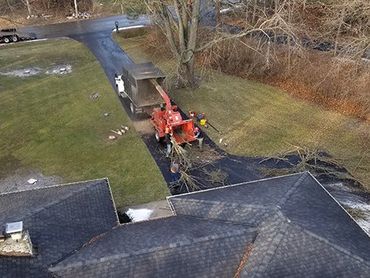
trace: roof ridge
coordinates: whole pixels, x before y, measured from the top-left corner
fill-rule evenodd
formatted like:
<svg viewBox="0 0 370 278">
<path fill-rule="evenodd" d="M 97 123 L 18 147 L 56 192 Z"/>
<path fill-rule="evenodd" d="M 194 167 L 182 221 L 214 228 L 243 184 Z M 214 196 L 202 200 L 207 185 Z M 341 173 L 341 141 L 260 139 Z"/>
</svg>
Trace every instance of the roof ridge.
<svg viewBox="0 0 370 278">
<path fill-rule="evenodd" d="M 348 213 L 348 212 L 334 197 L 313 175 L 309 172 L 308 171 L 309 176 L 316 181 L 316 182 L 336 203 L 350 218 L 357 226 L 361 228 L 361 229 L 369 238 L 370 240 L 370 235 L 364 230 L 352 216 L 352 215 Z"/>
<path fill-rule="evenodd" d="M 189 218 L 194 218 L 203 221 L 215 222 L 217 223 L 224 224 L 232 226 L 239 226 L 250 229 L 255 229 L 257 232 L 257 226 L 255 226 L 245 223 L 238 222 L 230 220 L 221 219 L 217 218 L 207 218 L 198 216 L 190 215 L 179 215 L 177 216 Z"/>
<path fill-rule="evenodd" d="M 286 202 L 297 189 L 300 184 L 308 177 L 307 171 L 305 171 L 297 180 L 293 185 L 282 197 L 277 203 L 276 205 L 278 208 Z"/>
<path fill-rule="evenodd" d="M 28 189 L 24 189 L 6 192 L 0 193 L 0 197 L 3 196 L 13 194 L 26 192 L 40 190 L 44 189 L 44 190 L 58 187 L 62 187 L 66 186 L 80 184 L 78 185 L 84 184 L 89 182 L 100 181 L 106 181 L 109 179 L 106 177 L 102 178 L 100 178 L 88 180 L 71 182 L 69 183 L 55 184 L 48 186 L 42 186 Z"/>
<path fill-rule="evenodd" d="M 276 212 L 270 219 L 276 216 L 278 216 L 280 220 L 279 226 L 278 229 L 274 229 L 273 232 L 276 232 L 276 235 L 272 238 L 276 238 L 277 235 L 282 234 L 282 235 L 278 241 L 275 245 L 271 242 L 272 240 L 270 239 L 270 243 L 269 248 L 271 248 L 271 246 L 275 246 L 273 252 L 264 252 L 264 254 L 263 258 L 267 258 L 267 261 L 263 267 L 263 270 L 258 270 L 256 271 L 260 274 L 262 271 L 266 270 L 270 263 L 277 249 L 280 245 L 284 237 L 291 222 L 280 210 L 276 210 Z M 257 239 L 260 234 L 263 234 L 263 228 L 265 225 L 260 226 L 262 227 L 260 232 L 257 237 Z M 266 220 L 264 223 L 266 224 L 269 220 Z M 287 220 L 284 223 L 283 220 Z M 263 260 L 265 259 L 261 259 L 261 263 Z M 286 225 L 281 225 L 284 224 Z"/>
<path fill-rule="evenodd" d="M 363 263 L 370 268 L 370 262 L 367 261 L 358 256 L 359 255 L 354 254 L 350 251 L 322 237 L 306 229 L 300 225 L 294 222 L 292 225 L 300 229 L 307 234 L 329 245 L 335 249 L 336 249 L 342 253 L 343 253 Z"/>
<path fill-rule="evenodd" d="M 113 194 L 111 189 L 110 182 L 108 177 L 106 177 L 105 180 L 108 187 L 109 192 L 110 194 L 110 198 L 112 202 L 116 218 L 117 224 L 119 225 L 120 223 L 117 209 L 115 201 L 113 197 Z"/>
<path fill-rule="evenodd" d="M 24 214 L 21 220 L 23 220 L 28 216 L 32 215 L 36 215 L 48 208 L 50 208 L 50 207 L 60 203 L 68 199 L 72 196 L 86 190 L 87 189 L 94 185 L 96 186 L 98 184 L 91 184 L 85 187 L 82 187 L 76 191 L 74 192 L 70 192 L 61 198 L 59 199 L 54 200 L 46 205 L 46 206 L 39 207 L 38 209 L 34 210 L 31 212 Z M 105 185 L 108 185 L 105 179 Z"/>
<path fill-rule="evenodd" d="M 269 177 L 256 180 L 243 182 L 218 187 L 210 188 L 202 190 L 184 193 L 170 196 L 167 196 L 166 199 L 168 200 L 170 199 L 179 197 L 193 194 L 197 194 L 210 191 L 221 189 L 234 187 L 239 186 L 246 185 L 259 182 L 264 181 L 282 178 L 297 175 L 301 175 L 306 173 L 309 171 L 303 171 L 303 172 L 288 174 L 280 176 L 273 177 Z"/>
<path fill-rule="evenodd" d="M 245 229 L 241 230 L 233 230 L 229 232 L 225 233 L 221 233 L 221 232 L 216 235 L 206 236 L 192 240 L 187 240 L 183 242 L 177 243 L 170 243 L 165 246 L 159 246 L 151 248 L 141 250 L 130 253 L 121 253 L 113 255 L 106 256 L 101 258 L 95 258 L 91 260 L 84 261 L 84 265 L 89 265 L 93 264 L 97 262 L 104 262 L 113 259 L 124 258 L 132 256 L 139 256 L 145 254 L 151 253 L 158 252 L 179 247 L 188 246 L 193 244 L 197 244 L 203 242 L 212 241 L 220 239 L 224 239 L 244 234 L 249 231 L 257 232 L 255 228 L 247 227 L 239 225 Z M 68 264 L 64 266 L 58 266 L 58 264 L 48 269 L 53 272 L 54 270 L 77 267 L 82 266 L 80 262 L 74 262 Z M 214 221 L 212 220 L 202 220 L 205 221 Z M 78 253 L 72 255 L 79 254 Z M 106 232 L 109 233 L 110 231 Z M 62 263 L 63 261 L 59 262 Z"/>
<path fill-rule="evenodd" d="M 273 208 L 276 206 L 272 205 L 266 206 L 262 205 L 248 204 L 243 204 L 235 202 L 230 201 L 214 200 L 195 199 L 188 198 L 184 200 L 186 200 L 198 202 L 208 203 L 215 204 L 227 203 L 229 205 L 238 205 L 246 207 L 256 208 L 260 209 Z"/>
</svg>

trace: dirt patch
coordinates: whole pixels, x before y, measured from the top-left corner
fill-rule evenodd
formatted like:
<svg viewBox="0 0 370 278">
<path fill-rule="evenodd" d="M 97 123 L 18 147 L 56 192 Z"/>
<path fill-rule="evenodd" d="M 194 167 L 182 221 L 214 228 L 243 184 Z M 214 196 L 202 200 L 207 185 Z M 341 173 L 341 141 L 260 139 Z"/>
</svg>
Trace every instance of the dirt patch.
<svg viewBox="0 0 370 278">
<path fill-rule="evenodd" d="M 0 72 L 0 75 L 7 76 L 15 77 L 19 77 L 23 78 L 28 77 L 35 76 L 43 74 L 50 75 L 66 75 L 72 73 L 72 66 L 69 64 L 62 64 L 60 65 L 56 65 L 48 69 L 44 69 L 37 67 L 31 67 L 19 69 L 14 70 L 6 72 Z"/>
<path fill-rule="evenodd" d="M 133 122 L 134 128 L 135 128 L 137 132 L 138 132 L 142 135 L 153 135 L 154 137 L 154 130 L 152 124 L 151 124 L 149 119 L 144 119 L 146 120 L 134 121 Z"/>
<path fill-rule="evenodd" d="M 67 65 L 57 65 L 46 71 L 45 74 L 50 75 L 63 75 L 72 73 L 72 66 L 69 64 L 65 64 Z"/>
<path fill-rule="evenodd" d="M 27 68 L 19 69 L 11 71 L 5 72 L 0 72 L 0 75 L 6 76 L 19 77 L 29 77 L 39 75 L 42 73 L 42 69 L 41 69 L 37 67 L 30 67 L 32 68 Z"/>
<path fill-rule="evenodd" d="M 15 191 L 22 190 L 26 190 L 36 188 L 51 186 L 56 184 L 60 184 L 64 181 L 61 177 L 55 176 L 44 176 L 41 172 L 29 169 L 17 169 L 11 174 L 6 177 L 0 179 L 0 193 L 10 192 Z M 37 180 L 37 181 L 31 184 L 28 181 L 32 179 Z"/>
</svg>

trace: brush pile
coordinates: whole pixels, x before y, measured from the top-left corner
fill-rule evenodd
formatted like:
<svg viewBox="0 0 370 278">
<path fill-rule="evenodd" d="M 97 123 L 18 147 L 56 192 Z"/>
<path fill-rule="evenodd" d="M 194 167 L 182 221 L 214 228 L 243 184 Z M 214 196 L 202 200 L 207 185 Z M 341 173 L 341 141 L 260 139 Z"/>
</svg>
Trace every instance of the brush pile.
<svg viewBox="0 0 370 278">
<path fill-rule="evenodd" d="M 305 171 L 309 171 L 320 180 L 323 181 L 331 180 L 343 182 L 355 187 L 363 187 L 362 182 L 354 177 L 354 175 L 347 169 L 343 167 L 340 163 L 325 152 L 316 148 L 312 149 L 305 147 L 291 145 L 293 148 L 285 152 L 275 156 L 271 156 L 261 160 L 259 163 L 266 166 L 260 171 L 267 176 L 275 176 L 301 172 Z"/>
<path fill-rule="evenodd" d="M 228 175 L 220 169 L 215 169 L 214 164 L 215 162 L 223 157 L 220 153 L 213 149 L 208 145 L 204 145 L 201 151 L 195 146 L 188 144 L 184 146 L 179 145 L 173 138 L 172 141 L 171 166 L 174 162 L 179 165 L 179 171 L 180 176 L 179 180 L 171 184 L 171 189 L 177 189 L 178 192 L 191 192 L 206 188 L 225 185 Z"/>
</svg>

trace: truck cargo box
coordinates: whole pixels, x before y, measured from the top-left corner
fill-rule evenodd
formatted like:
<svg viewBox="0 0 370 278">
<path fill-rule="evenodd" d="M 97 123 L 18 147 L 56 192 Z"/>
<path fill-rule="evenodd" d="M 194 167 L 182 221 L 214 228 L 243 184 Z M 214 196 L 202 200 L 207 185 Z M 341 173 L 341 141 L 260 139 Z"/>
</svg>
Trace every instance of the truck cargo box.
<svg viewBox="0 0 370 278">
<path fill-rule="evenodd" d="M 135 110 L 142 110 L 147 107 L 153 107 L 158 106 L 163 103 L 163 99 L 158 93 L 153 85 L 150 81 L 150 79 L 155 79 L 160 84 L 162 84 L 165 78 L 165 74 L 158 68 L 154 64 L 149 62 L 150 63 L 146 63 L 130 65 L 123 69 L 122 77 L 124 81 L 125 92 L 128 97 L 134 106 Z"/>
</svg>

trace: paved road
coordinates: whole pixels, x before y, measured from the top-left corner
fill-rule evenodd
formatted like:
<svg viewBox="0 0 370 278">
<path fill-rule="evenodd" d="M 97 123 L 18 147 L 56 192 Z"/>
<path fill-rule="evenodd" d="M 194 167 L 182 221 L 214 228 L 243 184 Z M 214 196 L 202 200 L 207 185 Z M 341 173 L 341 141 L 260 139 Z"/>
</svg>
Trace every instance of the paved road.
<svg viewBox="0 0 370 278">
<path fill-rule="evenodd" d="M 104 18 L 78 21 L 56 24 L 20 28 L 21 32 L 29 33 L 35 34 L 39 39 L 48 38 L 53 38 L 68 37 L 76 40 L 84 44 L 93 53 L 100 63 L 112 85 L 113 85 L 113 74 L 121 71 L 123 65 L 133 63 L 129 56 L 120 48 L 118 44 L 113 41 L 112 36 L 112 32 L 115 26 L 116 20 L 119 24 L 119 27 L 126 27 L 140 25 L 148 25 L 150 22 L 147 16 L 141 16 L 135 19 L 131 19 L 126 16 L 114 16 Z"/>
<path fill-rule="evenodd" d="M 119 27 L 139 25 L 147 25 L 151 22 L 147 16 L 141 16 L 134 19 L 128 17 L 123 15 L 118 16 L 114 16 L 102 18 L 77 21 L 62 23 L 46 25 L 38 26 L 34 26 L 19 28 L 22 33 L 35 33 L 38 38 L 48 38 L 69 37 L 79 35 L 85 35 L 101 33 L 110 35 L 115 26 L 115 21 L 119 22 Z"/>
</svg>

